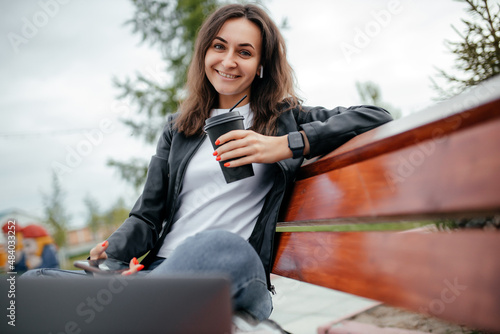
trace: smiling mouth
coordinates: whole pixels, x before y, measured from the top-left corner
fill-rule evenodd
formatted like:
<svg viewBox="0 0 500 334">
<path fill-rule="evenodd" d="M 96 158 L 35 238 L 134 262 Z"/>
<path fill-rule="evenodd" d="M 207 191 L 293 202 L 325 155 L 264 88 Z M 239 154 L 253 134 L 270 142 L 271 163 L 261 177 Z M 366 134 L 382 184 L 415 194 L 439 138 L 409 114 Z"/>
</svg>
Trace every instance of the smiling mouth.
<svg viewBox="0 0 500 334">
<path fill-rule="evenodd" d="M 234 79 L 238 77 L 239 76 L 233 75 L 232 75 L 222 72 L 218 70 L 215 71 L 220 75 L 225 78 L 232 79 Z"/>
</svg>

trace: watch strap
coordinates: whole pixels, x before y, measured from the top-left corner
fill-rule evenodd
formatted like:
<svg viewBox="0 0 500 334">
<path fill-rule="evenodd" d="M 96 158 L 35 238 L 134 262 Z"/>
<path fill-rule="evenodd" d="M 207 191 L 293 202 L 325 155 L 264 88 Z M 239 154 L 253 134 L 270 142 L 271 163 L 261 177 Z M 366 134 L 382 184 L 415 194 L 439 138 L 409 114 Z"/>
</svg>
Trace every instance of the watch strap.
<svg viewBox="0 0 500 334">
<path fill-rule="evenodd" d="M 303 155 L 305 145 L 303 136 L 301 132 L 296 131 L 288 134 L 288 146 L 292 152 L 293 156 L 294 159 L 302 157 Z"/>
</svg>

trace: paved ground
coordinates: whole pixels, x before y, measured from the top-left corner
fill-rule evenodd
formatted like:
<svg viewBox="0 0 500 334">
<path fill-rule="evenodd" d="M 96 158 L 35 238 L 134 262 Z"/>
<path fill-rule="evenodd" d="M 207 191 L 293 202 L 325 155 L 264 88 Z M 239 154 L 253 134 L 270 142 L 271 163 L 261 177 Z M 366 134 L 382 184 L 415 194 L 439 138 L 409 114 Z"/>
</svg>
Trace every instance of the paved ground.
<svg viewBox="0 0 500 334">
<path fill-rule="evenodd" d="M 334 320 L 347 317 L 363 311 L 378 304 L 378 302 L 337 291 L 273 275 L 272 281 L 276 288 L 277 294 L 273 296 L 274 309 L 270 318 L 278 323 L 286 330 L 294 334 L 315 334 L 318 327 Z"/>
</svg>

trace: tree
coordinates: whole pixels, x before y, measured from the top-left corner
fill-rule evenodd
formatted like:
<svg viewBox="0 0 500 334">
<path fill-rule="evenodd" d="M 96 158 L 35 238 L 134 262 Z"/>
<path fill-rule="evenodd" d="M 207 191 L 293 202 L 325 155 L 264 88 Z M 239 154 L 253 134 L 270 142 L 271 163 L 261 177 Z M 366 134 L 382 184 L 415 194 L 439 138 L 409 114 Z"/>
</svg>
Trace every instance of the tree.
<svg viewBox="0 0 500 334">
<path fill-rule="evenodd" d="M 106 233 L 110 234 L 128 218 L 130 210 L 125 204 L 124 198 L 119 198 L 115 204 L 104 214 L 104 224 L 107 229 Z"/>
<path fill-rule="evenodd" d="M 155 67 L 146 74 L 137 73 L 135 79 L 126 78 L 125 80 L 114 79 L 114 83 L 121 91 L 119 98 L 128 98 L 138 107 L 135 117 L 124 120 L 125 124 L 133 130 L 133 134 L 140 137 L 147 143 L 154 143 L 165 121 L 165 115 L 176 111 L 183 93 L 183 87 L 186 80 L 187 69 L 193 52 L 196 34 L 204 19 L 222 2 L 217 0 L 173 0 L 169 1 L 131 0 L 135 6 L 134 17 L 125 23 L 133 26 L 133 32 L 142 35 L 142 41 L 159 48 L 165 63 Z M 108 165 L 113 166 L 119 170 L 121 176 L 137 188 L 144 182 L 147 171 L 147 162 L 138 159 L 134 159 L 128 162 L 109 160 Z"/>
<path fill-rule="evenodd" d="M 87 195 L 84 200 L 84 203 L 87 209 L 88 216 L 87 219 L 87 224 L 92 234 L 93 239 L 96 240 L 97 238 L 97 234 L 101 226 L 104 224 L 102 215 L 100 214 L 99 205 L 96 199 L 90 196 L 92 195 Z"/>
<path fill-rule="evenodd" d="M 449 87 L 445 88 L 438 85 L 435 80 L 431 79 L 433 87 L 439 94 L 442 98 L 447 98 L 457 94 L 463 91 L 468 87 L 474 86 L 485 80 L 494 76 L 500 73 L 500 4 L 495 0 L 493 5 L 491 0 L 456 0 L 467 4 L 466 10 L 471 17 L 468 19 L 461 19 L 465 26 L 464 32 L 460 33 L 458 29 L 453 26 L 452 27 L 462 40 L 458 42 L 451 42 L 447 40 L 445 42 L 449 49 L 456 57 L 456 62 L 453 68 L 458 71 L 457 75 L 448 73 L 441 69 L 438 69 L 438 77 L 445 79 Z"/>
<path fill-rule="evenodd" d="M 402 115 L 401 110 L 394 107 L 386 102 L 382 101 L 382 98 L 379 86 L 371 81 L 368 81 L 363 83 L 356 82 L 356 88 L 362 102 L 362 103 L 367 104 L 378 106 L 384 108 L 390 112 L 394 119 L 399 119 Z"/>
<path fill-rule="evenodd" d="M 103 235 L 109 235 L 113 232 L 128 218 L 130 210 L 129 206 L 125 204 L 124 198 L 119 198 L 109 209 L 102 211 L 100 209 L 97 200 L 89 195 L 88 194 L 84 200 L 84 203 L 87 209 L 87 225 L 91 231 L 94 239 L 96 240 Z"/>
<path fill-rule="evenodd" d="M 63 202 L 65 195 L 65 193 L 61 187 L 58 177 L 56 172 L 52 172 L 52 192 L 49 194 L 42 194 L 45 208 L 45 224 L 50 228 L 52 236 L 56 244 L 61 248 L 65 246 L 66 244 L 67 226 L 70 220 L 69 216 L 66 212 Z"/>
</svg>

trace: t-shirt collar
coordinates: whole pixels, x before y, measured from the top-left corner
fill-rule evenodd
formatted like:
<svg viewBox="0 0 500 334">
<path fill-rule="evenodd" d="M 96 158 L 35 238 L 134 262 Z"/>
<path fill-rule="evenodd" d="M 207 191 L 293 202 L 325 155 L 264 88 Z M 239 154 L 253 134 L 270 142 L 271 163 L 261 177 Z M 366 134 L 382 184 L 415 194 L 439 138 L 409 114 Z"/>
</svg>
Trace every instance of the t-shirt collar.
<svg viewBox="0 0 500 334">
<path fill-rule="evenodd" d="M 241 115 L 246 116 L 250 113 L 250 103 L 247 103 L 247 104 L 236 107 L 233 111 L 238 111 Z M 229 109 L 213 109 L 211 112 L 211 117 L 225 113 L 229 111 Z"/>
</svg>

